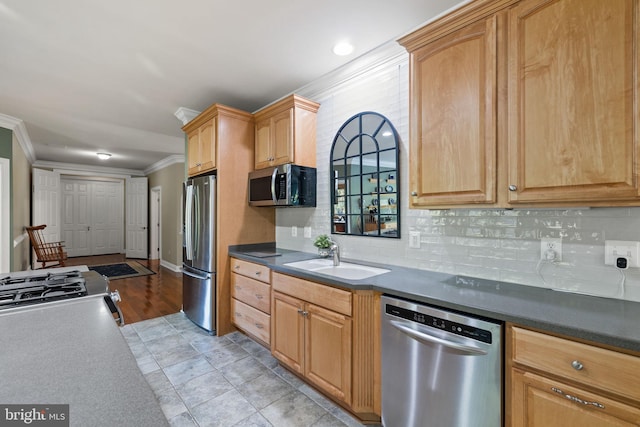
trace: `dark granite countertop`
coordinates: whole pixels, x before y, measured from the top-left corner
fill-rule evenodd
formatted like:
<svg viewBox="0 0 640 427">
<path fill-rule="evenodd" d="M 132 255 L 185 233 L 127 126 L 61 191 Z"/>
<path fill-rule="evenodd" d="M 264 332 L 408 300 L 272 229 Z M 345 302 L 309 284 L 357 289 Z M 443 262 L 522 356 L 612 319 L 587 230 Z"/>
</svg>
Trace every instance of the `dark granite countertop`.
<svg viewBox="0 0 640 427">
<path fill-rule="evenodd" d="M 630 301 L 598 297 L 502 282 L 434 272 L 391 265 L 383 265 L 355 260 L 344 259 L 344 261 L 388 269 L 388 273 L 361 280 L 348 280 L 285 266 L 286 263 L 317 258 L 317 254 L 275 248 L 273 242 L 261 245 L 232 246 L 228 249 L 231 256 L 265 265 L 275 271 L 346 289 L 371 289 L 391 295 L 488 318 L 540 329 L 550 332 L 635 351 L 640 351 L 640 303 Z M 278 252 L 279 256 L 267 256 L 259 257 L 247 255 L 248 252 Z"/>
</svg>

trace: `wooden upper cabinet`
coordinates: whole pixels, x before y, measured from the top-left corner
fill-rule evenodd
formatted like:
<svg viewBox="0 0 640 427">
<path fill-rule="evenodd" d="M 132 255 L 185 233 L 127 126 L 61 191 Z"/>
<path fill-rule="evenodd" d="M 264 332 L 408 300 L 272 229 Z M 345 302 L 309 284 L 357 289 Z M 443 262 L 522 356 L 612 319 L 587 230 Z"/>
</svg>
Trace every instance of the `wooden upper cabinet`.
<svg viewBox="0 0 640 427">
<path fill-rule="evenodd" d="M 599 0 L 524 0 L 509 11 L 509 43 L 508 90 L 509 132 L 508 136 L 510 203 L 526 202 L 638 200 L 639 193 L 637 173 L 638 145 L 638 111 L 634 107 L 638 94 L 638 0 L 603 1 Z"/>
<path fill-rule="evenodd" d="M 640 109 L 638 103 L 639 38 L 640 0 L 475 0 L 399 40 L 410 53 L 410 175 L 411 207 L 453 207 L 482 205 L 490 207 L 541 206 L 615 206 L 640 204 L 638 174 Z"/>
<path fill-rule="evenodd" d="M 212 170 L 216 168 L 216 144 L 217 140 L 216 123 L 217 117 L 207 121 L 199 127 L 190 131 L 187 135 L 188 139 L 188 172 L 189 176 L 195 175 Z"/>
<path fill-rule="evenodd" d="M 449 204 L 488 203 L 495 202 L 496 174 L 496 64 L 496 18 L 492 17 L 429 43 L 411 53 L 411 93 L 410 186 L 412 206 L 425 206 Z"/>
<path fill-rule="evenodd" d="M 288 163 L 295 163 L 299 165 L 316 167 L 316 114 L 319 108 L 319 104 L 296 95 L 291 95 L 255 113 L 256 132 L 255 137 L 255 170 Z"/>
</svg>

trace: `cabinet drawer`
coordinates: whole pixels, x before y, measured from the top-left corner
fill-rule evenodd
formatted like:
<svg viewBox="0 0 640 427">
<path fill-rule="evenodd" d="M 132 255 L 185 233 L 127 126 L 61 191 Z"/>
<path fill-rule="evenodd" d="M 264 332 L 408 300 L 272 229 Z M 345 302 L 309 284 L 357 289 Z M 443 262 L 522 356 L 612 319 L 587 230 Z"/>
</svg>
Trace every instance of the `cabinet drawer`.
<svg viewBox="0 0 640 427">
<path fill-rule="evenodd" d="M 640 358 L 610 350 L 519 328 L 513 326 L 511 343 L 513 352 L 513 359 L 515 363 L 533 368 L 603 390 L 636 400 L 640 400 L 640 388 L 635 380 L 640 370 Z"/>
<path fill-rule="evenodd" d="M 274 272 L 272 286 L 274 291 L 278 291 L 301 299 L 303 300 L 340 313 L 348 316 L 352 316 L 352 296 L 351 292 L 346 291 L 286 275 Z"/>
<path fill-rule="evenodd" d="M 231 270 L 236 273 L 240 274 L 265 283 L 270 283 L 270 269 L 267 267 L 262 265 L 249 262 L 233 258 L 231 258 Z"/>
<path fill-rule="evenodd" d="M 270 316 L 233 298 L 232 297 L 231 302 L 232 318 L 235 325 L 239 328 L 252 335 L 265 343 L 265 344 L 270 345 Z"/>
<path fill-rule="evenodd" d="M 270 314 L 271 310 L 270 305 L 270 293 L 271 287 L 267 284 L 232 272 L 231 277 L 231 293 L 232 297 L 264 312 Z"/>
</svg>

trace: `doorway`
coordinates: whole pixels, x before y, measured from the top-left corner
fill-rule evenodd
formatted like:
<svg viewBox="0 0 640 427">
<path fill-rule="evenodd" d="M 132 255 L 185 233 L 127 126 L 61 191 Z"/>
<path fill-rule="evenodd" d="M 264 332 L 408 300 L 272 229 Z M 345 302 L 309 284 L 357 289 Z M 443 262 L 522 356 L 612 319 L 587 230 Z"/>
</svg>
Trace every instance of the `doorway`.
<svg viewBox="0 0 640 427">
<path fill-rule="evenodd" d="M 98 255 L 123 252 L 124 246 L 123 238 L 124 234 L 124 195 L 123 188 L 124 184 L 122 180 L 101 180 L 82 178 L 83 179 L 63 177 L 61 181 L 62 210 L 61 232 L 69 257 Z"/>
<path fill-rule="evenodd" d="M 161 259 L 161 205 L 161 186 L 151 188 L 150 203 L 150 260 Z"/>
</svg>

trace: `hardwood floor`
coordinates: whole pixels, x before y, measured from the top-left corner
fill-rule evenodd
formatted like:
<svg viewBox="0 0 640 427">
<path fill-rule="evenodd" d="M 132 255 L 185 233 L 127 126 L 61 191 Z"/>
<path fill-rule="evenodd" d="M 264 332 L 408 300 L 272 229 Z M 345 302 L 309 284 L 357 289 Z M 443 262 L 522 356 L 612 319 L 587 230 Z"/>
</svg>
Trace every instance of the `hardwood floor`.
<svg viewBox="0 0 640 427">
<path fill-rule="evenodd" d="M 127 259 L 121 254 L 86 257 L 76 257 L 68 259 L 66 265 L 70 266 L 77 265 L 94 265 L 116 263 L 127 261 L 136 261 L 155 272 L 157 274 L 124 279 L 110 280 L 110 288 L 113 290 L 117 289 L 121 295 L 122 301 L 118 304 L 122 310 L 125 321 L 128 324 L 179 312 L 182 306 L 182 273 L 177 273 L 160 266 L 159 260 Z"/>
</svg>

